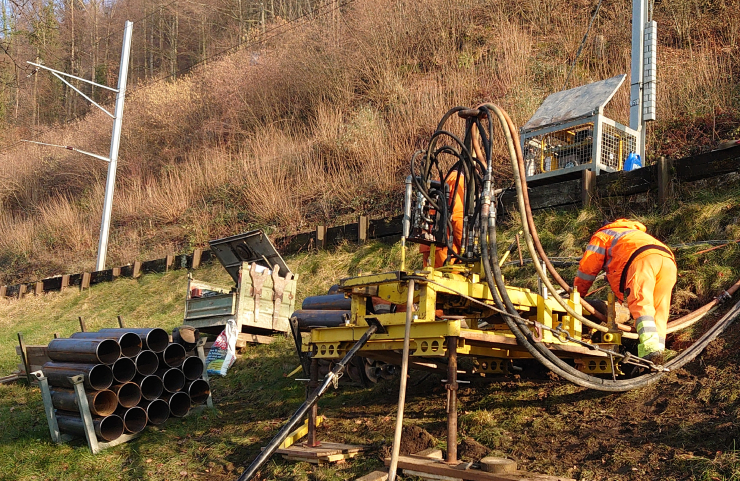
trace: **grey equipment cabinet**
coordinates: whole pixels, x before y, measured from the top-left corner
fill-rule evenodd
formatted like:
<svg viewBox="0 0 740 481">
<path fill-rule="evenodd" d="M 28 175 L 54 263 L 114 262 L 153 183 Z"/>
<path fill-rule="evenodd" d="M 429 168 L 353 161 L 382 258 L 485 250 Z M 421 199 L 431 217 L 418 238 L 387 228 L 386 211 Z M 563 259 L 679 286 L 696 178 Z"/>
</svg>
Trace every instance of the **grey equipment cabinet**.
<svg viewBox="0 0 740 481">
<path fill-rule="evenodd" d="M 264 343 L 270 343 L 274 333 L 287 333 L 290 329 L 289 319 L 294 310 L 297 278 L 289 269 L 266 235 L 260 229 L 209 242 L 212 251 L 237 285 L 231 287 L 219 286 L 199 281 L 189 276 L 184 318 L 184 323 L 206 332 L 220 332 L 231 317 L 236 321 L 240 341 Z"/>
</svg>

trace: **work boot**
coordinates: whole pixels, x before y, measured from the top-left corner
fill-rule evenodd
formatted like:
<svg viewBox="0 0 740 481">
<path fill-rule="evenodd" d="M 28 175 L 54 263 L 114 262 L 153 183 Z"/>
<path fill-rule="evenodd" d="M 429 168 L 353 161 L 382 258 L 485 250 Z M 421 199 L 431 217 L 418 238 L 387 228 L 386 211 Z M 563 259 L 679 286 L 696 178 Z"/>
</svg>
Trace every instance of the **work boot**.
<svg viewBox="0 0 740 481">
<path fill-rule="evenodd" d="M 658 351 L 654 351 L 644 355 L 641 357 L 644 359 L 651 362 L 656 365 L 662 365 L 664 362 L 664 353 L 663 349 Z"/>
</svg>

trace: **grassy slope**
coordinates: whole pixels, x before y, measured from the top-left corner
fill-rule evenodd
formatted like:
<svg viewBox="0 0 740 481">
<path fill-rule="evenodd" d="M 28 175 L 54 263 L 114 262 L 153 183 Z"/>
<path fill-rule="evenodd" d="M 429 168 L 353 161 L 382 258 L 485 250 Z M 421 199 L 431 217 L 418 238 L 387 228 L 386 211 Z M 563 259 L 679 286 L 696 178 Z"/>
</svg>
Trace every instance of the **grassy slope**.
<svg viewBox="0 0 740 481">
<path fill-rule="evenodd" d="M 526 375 L 474 384 L 460 391 L 460 436 L 477 440 L 498 453 L 516 458 L 524 469 L 585 479 L 735 479 L 740 473 L 740 462 L 733 444 L 740 436 L 738 418 L 740 414 L 739 337 L 733 330 L 711 345 L 699 361 L 667 377 L 659 385 L 629 393 L 604 395 L 557 380 L 535 369 Z M 141 438 L 93 457 L 82 444 L 55 446 L 50 442 L 38 390 L 20 385 L 0 386 L 0 418 L 6 421 L 0 435 L 0 479 L 171 479 L 186 476 L 193 479 L 232 479 L 288 418 L 303 399 L 303 385 L 283 376 L 298 364 L 290 341 L 284 337 L 272 345 L 249 348 L 225 378 L 213 381 L 218 414 L 205 412 L 180 420 L 170 420 L 161 428 L 148 428 Z M 15 332 L 22 331 L 29 343 L 46 343 L 55 331 L 65 335 L 77 330 L 77 316 L 83 316 L 92 328 L 115 324 L 118 313 L 131 325 L 158 325 L 168 329 L 180 323 L 186 279 L 184 270 L 167 273 L 97 285 L 82 293 L 71 291 L 4 303 L 0 309 L 5 334 L 0 339 L 0 368 L 6 373 L 17 362 L 14 354 Z M 320 432 L 323 439 L 372 445 L 369 455 L 342 466 L 319 467 L 273 459 L 265 470 L 266 479 L 352 479 L 381 465 L 379 453 L 391 441 L 398 382 L 383 382 L 370 389 L 348 386 L 328 393 L 319 405 L 328 420 Z M 670 243 L 718 237 L 736 228 L 738 185 L 735 181 L 683 196 L 688 200 L 662 214 L 654 210 L 625 212 L 641 219 Z M 323 292 L 343 276 L 398 267 L 399 247 L 372 244 L 359 248 L 347 244 L 330 253 L 304 254 L 287 259 L 290 266 L 300 274 L 298 299 Z M 740 275 L 740 246 L 731 246 L 698 256 L 700 246 L 680 252 L 681 276 L 678 301 L 686 306 L 707 298 Z M 600 223 L 600 211 L 544 213 L 536 218 L 549 253 L 576 256 L 592 228 Z M 444 390 L 439 377 L 414 374 L 412 378 L 406 413 L 407 423 L 422 427 L 436 437 L 436 446 L 445 446 Z M 219 265 L 196 271 L 197 278 L 224 282 L 228 277 Z M 515 286 L 534 282 L 528 269 L 510 269 L 506 277 Z M 501 236 L 506 244 L 516 227 L 513 222 Z M 690 217 L 707 220 L 690 226 L 683 219 Z M 417 255 L 410 264 L 419 265 Z"/>
</svg>

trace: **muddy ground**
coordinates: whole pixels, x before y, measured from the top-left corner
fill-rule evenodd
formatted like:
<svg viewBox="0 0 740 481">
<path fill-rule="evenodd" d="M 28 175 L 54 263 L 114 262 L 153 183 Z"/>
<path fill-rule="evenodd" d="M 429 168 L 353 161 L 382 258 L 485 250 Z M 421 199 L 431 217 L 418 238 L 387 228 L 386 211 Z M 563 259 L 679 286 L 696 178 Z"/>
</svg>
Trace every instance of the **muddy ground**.
<svg viewBox="0 0 740 481">
<path fill-rule="evenodd" d="M 475 461 L 488 454 L 510 457 L 518 462 L 520 469 L 584 480 L 719 480 L 740 478 L 740 456 L 735 452 L 740 426 L 740 374 L 739 370 L 740 324 L 734 324 L 687 367 L 671 373 L 650 387 L 615 395 L 581 388 L 560 379 L 532 362 L 518 362 L 524 370 L 515 376 L 473 380 L 459 389 L 459 458 Z M 318 411 L 328 417 L 318 431 L 321 440 L 367 445 L 371 447 L 364 457 L 349 461 L 344 467 L 322 468 L 275 459 L 262 471 L 260 479 L 352 479 L 382 466 L 382 459 L 389 454 L 394 426 L 399 383 L 389 379 L 369 388 L 346 384 L 328 392 L 320 402 Z M 242 415 L 251 421 L 248 434 L 227 459 L 238 472 L 272 436 L 300 403 L 304 391 L 299 387 L 279 387 L 288 396 L 279 400 L 275 393 L 256 394 L 269 388 L 248 373 L 258 370 L 257 359 L 243 359 L 235 365 L 232 388 L 221 386 L 222 392 L 213 393 L 222 405 L 241 404 L 248 393 L 256 397 L 248 412 L 237 406 L 226 421 L 231 424 Z M 446 396 L 442 375 L 413 372 L 409 383 L 405 421 L 410 440 L 403 452 L 446 446 Z M 274 362 L 282 362 L 287 370 L 295 354 L 286 349 Z M 222 479 L 219 470 L 214 470 L 212 479 Z M 223 480 L 236 473 L 223 472 Z"/>
</svg>

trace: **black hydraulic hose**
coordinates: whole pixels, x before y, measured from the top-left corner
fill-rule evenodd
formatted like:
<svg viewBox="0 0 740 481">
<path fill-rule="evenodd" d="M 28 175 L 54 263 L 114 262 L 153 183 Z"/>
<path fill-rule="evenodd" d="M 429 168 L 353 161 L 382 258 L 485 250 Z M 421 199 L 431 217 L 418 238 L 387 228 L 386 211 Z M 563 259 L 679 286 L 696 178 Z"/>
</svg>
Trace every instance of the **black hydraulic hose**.
<svg viewBox="0 0 740 481">
<path fill-rule="evenodd" d="M 341 373 L 345 366 L 366 343 L 378 328 L 378 324 L 371 324 L 363 335 L 347 353 L 325 377 L 323 382 L 298 409 L 284 426 L 250 465 L 239 477 L 237 481 L 243 481 L 250 480 L 257 472 L 269 459 L 279 447 L 285 439 L 296 427 L 309 410 L 327 390 L 332 383 L 339 379 Z"/>
<path fill-rule="evenodd" d="M 614 381 L 597 378 L 580 372 L 558 358 L 548 349 L 540 343 L 531 343 L 525 339 L 522 345 L 533 355 L 532 348 L 548 358 L 552 364 L 558 367 L 554 372 L 577 384 L 587 387 L 604 391 L 618 392 L 645 386 L 656 381 L 662 376 L 662 372 L 647 374 L 634 379 Z M 712 339 L 716 338 L 737 315 L 737 311 L 740 307 L 737 305 L 719 321 L 699 340 L 665 366 L 669 368 L 682 366 L 694 359 Z M 517 153 L 513 152 L 513 144 L 504 113 L 496 107 L 492 106 L 501 120 L 502 128 L 506 137 L 513 162 Z M 516 323 L 505 317 L 508 326 L 518 327 Z M 519 180 L 518 172 L 514 171 L 514 176 Z M 508 293 L 504 290 L 502 296 L 506 297 Z M 524 219 L 526 212 L 521 212 Z M 497 264 L 493 268 L 499 268 Z M 521 185 L 516 184 L 521 189 Z"/>
</svg>

